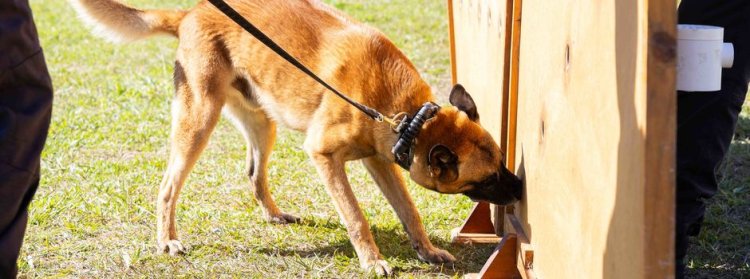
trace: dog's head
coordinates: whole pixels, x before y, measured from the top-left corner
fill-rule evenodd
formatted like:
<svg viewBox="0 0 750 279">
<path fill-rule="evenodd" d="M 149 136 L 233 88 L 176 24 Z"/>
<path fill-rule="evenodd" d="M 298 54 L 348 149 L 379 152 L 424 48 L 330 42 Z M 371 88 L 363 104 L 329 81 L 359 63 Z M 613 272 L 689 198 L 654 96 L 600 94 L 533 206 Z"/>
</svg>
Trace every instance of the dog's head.
<svg viewBox="0 0 750 279">
<path fill-rule="evenodd" d="M 522 188 L 522 182 L 503 165 L 504 155 L 489 133 L 480 126 L 479 117 L 474 101 L 461 85 L 456 85 L 450 93 L 450 103 L 454 106 L 441 108 L 436 115 L 425 123 L 415 142 L 414 158 L 409 171 L 412 179 L 424 187 L 442 193 L 461 193 L 476 201 L 485 201 L 500 205 L 510 204 L 521 198 Z"/>
</svg>

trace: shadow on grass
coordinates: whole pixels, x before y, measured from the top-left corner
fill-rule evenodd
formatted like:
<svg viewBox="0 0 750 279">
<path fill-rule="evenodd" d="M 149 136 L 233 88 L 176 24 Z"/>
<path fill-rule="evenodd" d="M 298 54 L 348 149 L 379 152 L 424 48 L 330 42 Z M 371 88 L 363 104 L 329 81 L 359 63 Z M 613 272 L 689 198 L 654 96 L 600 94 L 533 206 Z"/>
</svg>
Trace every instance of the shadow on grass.
<svg viewBox="0 0 750 279">
<path fill-rule="evenodd" d="M 316 228 L 321 228 L 341 230 L 345 230 L 344 225 L 340 223 L 339 219 L 335 218 L 324 219 L 320 218 L 315 218 L 311 216 L 306 216 L 300 220 L 303 220 L 297 225 L 301 225 Z"/>
<path fill-rule="evenodd" d="M 737 279 L 750 278 L 750 273 L 747 269 L 741 270 L 742 269 L 727 268 L 718 266 L 716 267 L 694 267 L 688 268 L 684 278 L 716 279 L 735 278 Z"/>
<path fill-rule="evenodd" d="M 392 266 L 396 272 L 416 273 L 437 273 L 449 276 L 461 275 L 472 272 L 478 272 L 495 247 L 491 245 L 471 246 L 473 245 L 456 246 L 443 239 L 431 238 L 431 242 L 437 247 L 448 250 L 457 258 L 457 262 L 453 264 L 438 265 L 428 265 L 418 261 L 417 253 L 411 246 L 410 242 L 405 232 L 400 226 L 381 227 L 373 226 L 371 231 L 381 253 Z M 333 262 L 335 257 L 342 256 L 357 260 L 357 255 L 347 236 L 343 237 L 326 245 L 308 248 L 290 247 L 281 248 L 277 247 L 265 247 L 258 249 L 254 249 L 254 252 L 275 256 L 312 258 L 330 258 Z M 339 230 L 342 235 L 346 235 L 346 228 L 335 220 L 327 220 L 315 218 L 307 218 L 298 225 Z"/>
</svg>

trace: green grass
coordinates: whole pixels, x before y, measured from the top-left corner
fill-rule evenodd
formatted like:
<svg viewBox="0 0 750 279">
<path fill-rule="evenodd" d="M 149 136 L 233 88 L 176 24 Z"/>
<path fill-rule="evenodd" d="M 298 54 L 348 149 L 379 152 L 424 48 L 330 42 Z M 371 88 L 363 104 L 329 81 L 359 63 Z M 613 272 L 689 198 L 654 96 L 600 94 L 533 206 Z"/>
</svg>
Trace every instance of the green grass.
<svg viewBox="0 0 750 279">
<path fill-rule="evenodd" d="M 168 152 L 169 106 L 173 90 L 171 78 L 177 40 L 171 38 L 157 37 L 126 45 L 112 44 L 91 35 L 65 1 L 31 0 L 32 7 L 55 88 L 53 119 L 43 156 L 41 185 L 31 206 L 29 225 L 19 264 L 21 274 L 31 277 L 77 277 L 100 278 L 123 277 L 241 277 L 261 278 L 326 277 L 362 277 L 357 258 L 330 200 L 313 167 L 301 149 L 303 135 L 281 129 L 269 167 L 272 190 L 280 208 L 303 217 L 303 224 L 285 226 L 268 224 L 261 219 L 261 211 L 249 191 L 244 171 L 244 140 L 227 121 L 222 120 L 185 187 L 178 206 L 178 231 L 189 252 L 181 258 L 155 254 L 155 199 Z M 431 238 L 435 244 L 453 253 L 460 261 L 454 266 L 433 266 L 419 261 L 393 211 L 359 163 L 349 164 L 352 183 L 382 253 L 401 277 L 448 277 L 478 271 L 494 247 L 450 246 L 450 228 L 459 226 L 473 204 L 462 196 L 439 195 L 410 184 L 409 190 L 417 204 Z M 445 1 L 376 1 L 330 0 L 336 7 L 381 29 L 412 59 L 428 81 L 440 92 L 448 91 L 449 69 Z M 190 8 L 196 1 L 127 0 L 138 8 Z"/>
<path fill-rule="evenodd" d="M 746 99 L 729 152 L 719 169 L 719 192 L 713 199 L 709 200 L 703 227 L 699 236 L 691 241 L 691 246 L 688 252 L 687 263 L 689 268 L 686 274 L 692 278 L 750 278 L 750 99 Z"/>
<path fill-rule="evenodd" d="M 176 39 L 158 37 L 127 45 L 114 45 L 95 37 L 77 20 L 65 1 L 31 0 L 36 20 L 56 90 L 52 125 L 43 158 L 42 182 L 30 210 L 31 217 L 19 265 L 22 275 L 41 278 L 194 277 L 290 278 L 295 277 L 361 277 L 357 259 L 329 199 L 301 147 L 302 134 L 280 130 L 269 170 L 273 193 L 280 207 L 305 218 L 302 224 L 285 226 L 267 224 L 260 217 L 260 209 L 248 191 L 247 180 L 243 175 L 244 145 L 241 137 L 227 121 L 222 120 L 183 191 L 178 209 L 178 230 L 190 253 L 177 258 L 156 254 L 154 203 L 168 150 L 169 105 L 173 90 L 171 79 Z M 361 166 L 354 162 L 349 169 L 351 180 L 382 253 L 401 277 L 449 277 L 477 271 L 494 247 L 488 246 L 453 246 L 448 243 L 450 229 L 459 225 L 473 203 L 462 197 L 439 195 L 422 189 L 410 182 L 409 188 L 434 243 L 452 252 L 460 260 L 455 266 L 434 266 L 418 261 L 397 218 Z M 703 232 L 689 251 L 690 273 L 695 278 L 739 278 L 750 271 L 750 106 L 747 102 L 735 141 L 721 170 L 721 192 L 711 201 Z M 449 66 L 445 2 L 434 0 L 371 1 L 359 0 L 329 0 L 334 6 L 384 31 L 413 61 L 437 92 L 448 92 Z M 150 8 L 189 8 L 195 1 L 128 0 L 134 6 Z"/>
</svg>

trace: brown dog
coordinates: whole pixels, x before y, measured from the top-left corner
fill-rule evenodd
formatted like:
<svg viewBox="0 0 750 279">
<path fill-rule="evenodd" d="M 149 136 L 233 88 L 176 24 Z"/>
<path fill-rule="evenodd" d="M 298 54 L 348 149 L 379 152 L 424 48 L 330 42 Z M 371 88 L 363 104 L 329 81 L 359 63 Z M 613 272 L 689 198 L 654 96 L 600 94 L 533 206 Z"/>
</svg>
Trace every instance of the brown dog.
<svg viewBox="0 0 750 279">
<path fill-rule="evenodd" d="M 137 10 L 112 0 L 71 0 L 82 18 L 116 40 L 133 40 L 159 33 L 169 34 L 180 38 L 173 75 L 176 91 L 173 102 L 170 156 L 157 201 L 157 237 L 159 250 L 173 254 L 184 251 L 176 233 L 175 210 L 178 196 L 186 178 L 205 146 L 222 110 L 234 123 L 244 136 L 248 145 L 247 162 L 250 185 L 268 220 L 277 223 L 296 223 L 299 218 L 283 212 L 275 205 L 268 188 L 266 166 L 274 142 L 276 123 L 307 133 L 304 148 L 312 160 L 347 230 L 362 267 L 384 275 L 392 272 L 374 242 L 367 222 L 350 187 L 344 167 L 346 161 L 361 160 L 399 217 L 421 259 L 433 263 L 454 262 L 454 257 L 444 250 L 434 247 L 429 240 L 390 151 L 398 137 L 387 125 L 372 120 L 316 83 L 274 53 L 205 1 L 188 11 Z M 388 115 L 404 112 L 412 115 L 426 102 L 434 100 L 431 90 L 408 59 L 381 33 L 320 2 L 312 0 L 269 1 L 255 0 L 228 0 L 229 4 L 321 77 L 353 99 Z M 408 173 L 415 182 L 429 189 L 443 193 L 463 193 L 472 198 L 502 204 L 514 202 L 521 193 L 521 182 L 502 165 L 503 154 L 491 137 L 479 124 L 474 102 L 461 86 L 456 86 L 449 97 L 454 107 L 442 107 L 435 116 L 425 123 L 414 147 L 414 158 Z"/>
</svg>

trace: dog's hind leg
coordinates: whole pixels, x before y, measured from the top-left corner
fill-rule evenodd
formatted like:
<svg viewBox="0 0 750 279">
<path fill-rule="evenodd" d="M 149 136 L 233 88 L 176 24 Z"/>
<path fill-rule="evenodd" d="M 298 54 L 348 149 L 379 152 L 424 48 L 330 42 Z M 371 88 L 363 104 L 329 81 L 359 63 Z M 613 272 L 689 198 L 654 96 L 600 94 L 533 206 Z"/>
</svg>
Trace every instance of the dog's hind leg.
<svg viewBox="0 0 750 279">
<path fill-rule="evenodd" d="M 277 207 L 269 190 L 267 178 L 267 165 L 275 139 L 276 133 L 276 124 L 259 108 L 249 107 L 243 104 L 243 100 L 232 100 L 227 103 L 225 111 L 236 127 L 243 135 L 247 144 L 247 155 L 246 160 L 247 174 L 250 180 L 250 185 L 255 198 L 260 203 L 265 219 L 270 222 L 283 224 L 299 222 L 299 218 L 290 214 L 284 213 Z M 249 90 L 249 87 L 245 85 L 234 85 L 238 91 Z M 232 95 L 236 98 L 238 96 L 246 96 L 250 93 Z M 241 83 L 246 83 L 242 80 L 237 80 L 234 84 Z"/>
<path fill-rule="evenodd" d="M 411 241 L 412 246 L 417 252 L 420 259 L 432 263 L 447 263 L 454 262 L 455 258 L 447 251 L 434 247 L 430 241 L 426 233 L 418 212 L 406 188 L 406 186 L 395 164 L 377 156 L 374 156 L 362 159 L 362 162 L 377 184 L 390 204 L 391 204 L 405 229 Z"/>
<path fill-rule="evenodd" d="M 161 184 L 157 201 L 157 238 L 159 251 L 173 255 L 185 251 L 178 239 L 175 221 L 175 210 L 180 191 L 190 171 L 207 144 L 209 138 L 220 116 L 225 97 L 224 92 L 229 85 L 222 80 L 225 73 L 220 71 L 216 61 L 210 61 L 210 58 L 202 57 L 198 59 L 207 61 L 194 61 L 192 66 L 183 68 L 181 63 L 177 62 L 175 66 L 175 81 L 176 93 L 172 103 L 172 124 L 170 150 L 168 165 Z M 215 70 L 207 73 L 200 70 L 208 68 L 201 64 L 212 63 Z"/>
</svg>

